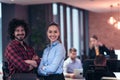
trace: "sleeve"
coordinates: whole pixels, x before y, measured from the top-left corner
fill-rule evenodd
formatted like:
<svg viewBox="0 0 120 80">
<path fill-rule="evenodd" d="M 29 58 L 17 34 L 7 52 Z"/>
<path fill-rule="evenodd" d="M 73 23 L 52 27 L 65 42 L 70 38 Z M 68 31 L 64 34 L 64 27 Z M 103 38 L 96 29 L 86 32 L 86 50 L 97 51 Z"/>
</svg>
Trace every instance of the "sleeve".
<svg viewBox="0 0 120 80">
<path fill-rule="evenodd" d="M 21 71 L 25 71 L 23 72 L 29 71 L 29 64 L 25 63 L 23 59 L 19 56 L 17 51 L 14 50 L 16 50 L 15 47 L 13 47 L 9 46 L 6 51 L 6 57 L 9 63 L 16 68 Z"/>
<path fill-rule="evenodd" d="M 44 65 L 44 60 L 45 56 L 44 58 L 45 54 L 45 50 L 44 50 L 42 58 L 38 68 L 38 74 L 41 75 L 47 75 L 47 73 L 46 72 L 42 70 L 42 68 Z"/>
<path fill-rule="evenodd" d="M 90 60 L 92 57 L 92 49 L 89 48 L 89 54 L 88 55 L 90 56 L 88 56 Z"/>
<path fill-rule="evenodd" d="M 65 54 L 65 50 L 63 46 L 62 45 L 58 47 L 57 48 L 56 53 L 54 54 L 56 54 L 53 61 L 50 65 L 45 66 L 44 71 L 48 73 L 53 73 L 58 69 L 59 65 L 62 61 L 63 60 L 64 62 Z"/>
<path fill-rule="evenodd" d="M 66 77 L 67 74 L 67 68 L 68 64 L 67 59 L 64 63 L 63 68 L 63 72 Z"/>
<path fill-rule="evenodd" d="M 33 48 L 29 48 L 33 51 L 30 51 L 33 53 L 33 57 L 37 56 L 39 58 L 34 58 L 31 60 L 35 60 L 37 63 L 38 66 L 40 62 L 40 60 L 41 60 L 35 52 Z"/>
<path fill-rule="evenodd" d="M 82 67 L 82 63 L 80 59 L 78 59 L 80 64 L 80 69 L 84 68 Z"/>
<path fill-rule="evenodd" d="M 110 55 L 110 50 L 104 45 L 103 46 L 103 50 L 108 54 L 106 55 Z"/>
</svg>

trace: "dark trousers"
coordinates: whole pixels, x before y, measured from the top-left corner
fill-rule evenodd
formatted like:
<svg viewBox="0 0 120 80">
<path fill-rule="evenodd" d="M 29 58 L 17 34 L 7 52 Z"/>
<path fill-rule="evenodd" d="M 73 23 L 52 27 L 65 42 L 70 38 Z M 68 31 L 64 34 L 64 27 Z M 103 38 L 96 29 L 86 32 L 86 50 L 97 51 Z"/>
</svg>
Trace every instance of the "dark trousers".
<svg viewBox="0 0 120 80">
<path fill-rule="evenodd" d="M 61 74 L 52 74 L 48 76 L 39 76 L 39 80 L 65 80 L 63 73 Z"/>
</svg>

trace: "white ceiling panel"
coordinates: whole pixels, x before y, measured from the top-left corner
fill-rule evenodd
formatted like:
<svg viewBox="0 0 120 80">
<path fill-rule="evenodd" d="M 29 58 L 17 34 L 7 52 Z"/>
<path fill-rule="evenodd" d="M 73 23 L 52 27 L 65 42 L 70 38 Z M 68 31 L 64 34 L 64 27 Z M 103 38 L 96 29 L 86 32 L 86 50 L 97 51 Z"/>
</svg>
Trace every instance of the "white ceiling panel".
<svg viewBox="0 0 120 80">
<path fill-rule="evenodd" d="M 119 2 L 120 5 L 120 0 L 0 0 L 1 2 L 8 3 L 12 4 L 12 3 L 24 5 L 39 4 L 47 3 L 60 2 L 71 5 L 75 7 L 81 8 L 87 10 L 95 12 L 106 12 L 111 11 L 110 6 L 111 5 L 113 5 L 115 8 Z M 118 10 L 117 7 L 116 10 Z"/>
</svg>

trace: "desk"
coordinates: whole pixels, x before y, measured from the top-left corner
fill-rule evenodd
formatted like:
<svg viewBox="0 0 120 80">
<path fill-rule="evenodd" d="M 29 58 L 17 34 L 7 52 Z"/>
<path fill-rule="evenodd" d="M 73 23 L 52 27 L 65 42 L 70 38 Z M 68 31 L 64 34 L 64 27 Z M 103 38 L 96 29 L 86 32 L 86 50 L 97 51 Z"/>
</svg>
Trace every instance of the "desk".
<svg viewBox="0 0 120 80">
<path fill-rule="evenodd" d="M 115 77 L 102 77 L 102 79 L 100 80 L 120 80 L 120 79 L 119 79 Z"/>
<path fill-rule="evenodd" d="M 85 78 L 78 79 L 66 78 L 64 79 L 67 80 L 85 80 Z"/>
<path fill-rule="evenodd" d="M 102 77 L 102 80 L 120 80 L 120 72 L 114 72 L 114 73 L 116 77 Z"/>
</svg>

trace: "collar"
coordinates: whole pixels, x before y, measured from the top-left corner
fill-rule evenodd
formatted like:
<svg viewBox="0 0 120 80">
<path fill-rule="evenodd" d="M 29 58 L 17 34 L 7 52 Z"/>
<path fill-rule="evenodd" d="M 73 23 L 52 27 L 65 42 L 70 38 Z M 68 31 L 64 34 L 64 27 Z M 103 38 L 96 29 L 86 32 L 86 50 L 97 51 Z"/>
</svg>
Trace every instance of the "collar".
<svg viewBox="0 0 120 80">
<path fill-rule="evenodd" d="M 76 62 L 76 58 L 74 62 L 69 56 L 68 61 L 69 59 L 70 63 L 72 63 Z"/>
<path fill-rule="evenodd" d="M 55 46 L 59 43 L 60 43 L 58 40 L 52 43 L 53 44 L 48 44 L 47 47 L 51 47 Z"/>
<path fill-rule="evenodd" d="M 21 45 L 20 41 L 16 40 L 14 40 L 11 42 L 17 45 Z M 23 43 L 26 47 L 26 44 L 23 40 Z"/>
</svg>

